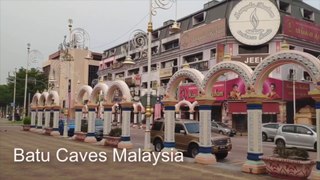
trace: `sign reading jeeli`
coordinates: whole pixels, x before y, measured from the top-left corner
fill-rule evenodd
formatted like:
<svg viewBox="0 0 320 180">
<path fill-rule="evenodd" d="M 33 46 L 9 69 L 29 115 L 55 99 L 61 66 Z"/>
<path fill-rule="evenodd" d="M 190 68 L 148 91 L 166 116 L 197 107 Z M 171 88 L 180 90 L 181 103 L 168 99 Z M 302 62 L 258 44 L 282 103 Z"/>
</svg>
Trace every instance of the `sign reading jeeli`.
<svg viewBox="0 0 320 180">
<path fill-rule="evenodd" d="M 230 14 L 229 19 L 229 27 L 232 34 L 238 41 L 244 44 L 253 46 L 258 45 L 264 44 L 270 40 L 275 36 L 278 31 L 280 24 L 280 16 L 279 12 L 277 8 L 273 3 L 268 0 L 242 0 L 234 7 Z"/>
</svg>

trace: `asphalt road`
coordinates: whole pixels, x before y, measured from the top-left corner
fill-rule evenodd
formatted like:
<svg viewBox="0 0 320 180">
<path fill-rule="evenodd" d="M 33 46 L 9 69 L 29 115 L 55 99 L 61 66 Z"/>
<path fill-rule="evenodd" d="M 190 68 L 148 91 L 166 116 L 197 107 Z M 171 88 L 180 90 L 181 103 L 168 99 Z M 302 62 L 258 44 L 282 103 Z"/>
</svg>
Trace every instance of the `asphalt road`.
<svg viewBox="0 0 320 180">
<path fill-rule="evenodd" d="M 21 126 L 13 126 L 8 124 L 8 120 L 0 119 L 0 179 L 91 179 L 172 179 L 273 179 L 267 175 L 253 175 L 240 172 L 240 166 L 235 166 L 219 162 L 214 165 L 202 165 L 191 162 L 194 160 L 188 158 L 183 158 L 184 162 L 177 163 L 161 162 L 154 166 L 148 162 L 144 163 L 114 162 L 112 156 L 113 149 L 109 147 L 99 145 L 99 143 L 95 144 L 90 144 L 79 142 L 66 138 L 48 136 L 30 132 L 21 131 Z M 105 153 L 109 159 L 104 162 L 90 162 L 90 159 L 87 157 L 84 162 L 59 162 L 56 156 L 57 151 L 61 148 L 65 148 L 69 153 L 63 152 L 60 158 L 71 157 L 71 151 L 79 156 L 80 152 L 83 156 L 87 152 Z M 50 153 L 50 162 L 26 162 L 26 158 L 23 162 L 14 162 L 14 148 L 20 148 L 24 150 L 24 156 L 29 159 L 37 149 L 43 153 L 45 159 L 46 153 Z M 134 138 L 135 130 L 140 134 L 141 130 L 136 129 L 132 131 L 134 142 L 140 138 Z M 139 147 L 138 142 L 135 148 Z"/>
</svg>

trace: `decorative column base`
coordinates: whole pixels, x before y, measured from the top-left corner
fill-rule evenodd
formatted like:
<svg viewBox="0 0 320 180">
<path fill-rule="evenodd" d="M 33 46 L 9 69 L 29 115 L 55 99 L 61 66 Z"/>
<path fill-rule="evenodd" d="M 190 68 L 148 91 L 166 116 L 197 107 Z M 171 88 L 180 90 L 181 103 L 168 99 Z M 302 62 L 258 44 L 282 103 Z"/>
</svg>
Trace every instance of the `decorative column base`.
<svg viewBox="0 0 320 180">
<path fill-rule="evenodd" d="M 58 128 L 53 128 L 53 131 L 49 134 L 52 136 L 60 136 L 60 131 L 59 133 Z"/>
<path fill-rule="evenodd" d="M 242 172 L 244 172 L 252 174 L 265 174 L 266 172 L 266 166 L 264 162 L 260 160 L 258 161 L 247 160 L 243 166 L 242 167 Z"/>
<path fill-rule="evenodd" d="M 84 140 L 84 142 L 89 143 L 96 143 L 97 141 L 95 137 L 93 136 L 87 136 Z"/>
<path fill-rule="evenodd" d="M 211 153 L 212 149 L 212 147 L 199 147 L 199 152 L 196 156 L 195 158 L 195 162 L 200 164 L 211 165 L 216 163 L 217 161 L 216 162 L 216 157 Z"/>
<path fill-rule="evenodd" d="M 164 142 L 164 148 L 160 151 L 163 152 L 169 152 L 169 153 L 173 152 L 175 154 L 177 152 L 178 152 L 176 148 L 175 147 L 175 142 Z"/>
<path fill-rule="evenodd" d="M 41 126 L 39 128 L 39 125 L 35 131 L 36 133 L 43 134 L 44 132 L 44 131 Z"/>
<path fill-rule="evenodd" d="M 119 141 L 118 148 L 121 149 L 132 149 L 133 147 L 133 145 L 131 141 L 121 141 L 120 143 Z"/>
<path fill-rule="evenodd" d="M 37 131 L 35 130 L 37 130 L 35 126 L 31 126 L 30 130 L 28 131 L 35 132 Z"/>
</svg>

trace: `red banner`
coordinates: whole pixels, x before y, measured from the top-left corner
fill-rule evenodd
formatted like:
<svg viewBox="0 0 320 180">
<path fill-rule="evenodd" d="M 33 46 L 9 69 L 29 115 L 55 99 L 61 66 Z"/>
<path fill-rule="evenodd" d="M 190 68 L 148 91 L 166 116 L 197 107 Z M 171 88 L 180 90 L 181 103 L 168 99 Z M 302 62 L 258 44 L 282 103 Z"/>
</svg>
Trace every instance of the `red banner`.
<svg viewBox="0 0 320 180">
<path fill-rule="evenodd" d="M 292 101 L 293 99 L 293 95 L 295 92 L 296 99 L 300 99 L 302 98 L 309 97 L 308 94 L 310 87 L 309 83 L 301 83 L 297 82 L 293 83 L 292 81 L 283 81 L 283 92 L 285 92 L 284 95 L 283 100 Z M 293 92 L 293 87 L 296 90 L 294 91 Z"/>
<path fill-rule="evenodd" d="M 313 23 L 302 20 L 299 20 L 290 16 L 284 16 L 283 22 L 284 20 L 283 29 L 283 34 L 285 34 L 295 38 L 313 42 L 320 44 L 320 26 Z"/>
</svg>

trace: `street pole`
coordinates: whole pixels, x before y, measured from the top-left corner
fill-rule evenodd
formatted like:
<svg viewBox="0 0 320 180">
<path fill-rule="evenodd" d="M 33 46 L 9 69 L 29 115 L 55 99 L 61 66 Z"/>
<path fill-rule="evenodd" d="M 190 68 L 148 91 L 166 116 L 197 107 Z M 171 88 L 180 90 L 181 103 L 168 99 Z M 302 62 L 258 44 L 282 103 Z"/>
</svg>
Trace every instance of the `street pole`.
<svg viewBox="0 0 320 180">
<path fill-rule="evenodd" d="M 293 119 L 295 123 L 296 113 L 296 92 L 295 88 L 296 80 L 296 70 L 294 67 L 293 72 Z"/>
<path fill-rule="evenodd" d="M 25 81 L 24 97 L 24 103 L 23 112 L 23 116 L 22 116 L 23 118 L 26 117 L 26 113 L 27 105 L 26 100 L 27 102 L 27 91 L 28 71 L 29 61 L 30 51 L 30 46 L 31 46 L 29 42 L 27 45 L 27 64 L 26 68 Z"/>
<path fill-rule="evenodd" d="M 15 106 L 16 108 L 15 103 L 16 99 L 15 101 L 16 97 L 16 78 L 17 80 L 16 73 L 17 75 L 16 71 L 16 67 L 15 69 L 15 73 L 14 88 L 13 103 L 12 118 L 12 122 L 16 121 L 15 120 Z"/>
</svg>

